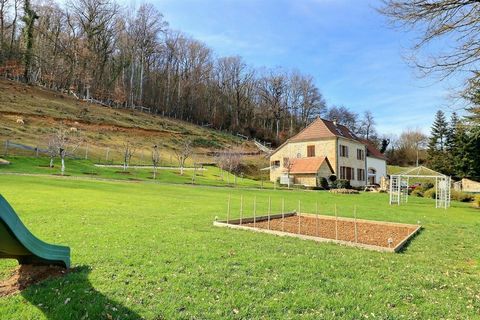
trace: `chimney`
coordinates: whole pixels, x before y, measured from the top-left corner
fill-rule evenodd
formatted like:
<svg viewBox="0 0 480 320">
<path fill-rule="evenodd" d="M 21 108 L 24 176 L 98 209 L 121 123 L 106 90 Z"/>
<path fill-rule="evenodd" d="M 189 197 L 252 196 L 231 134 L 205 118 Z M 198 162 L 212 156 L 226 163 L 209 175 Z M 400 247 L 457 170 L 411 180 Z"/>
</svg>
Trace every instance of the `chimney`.
<svg viewBox="0 0 480 320">
<path fill-rule="evenodd" d="M 336 127 L 337 125 L 337 118 L 333 118 L 333 123 Z"/>
</svg>

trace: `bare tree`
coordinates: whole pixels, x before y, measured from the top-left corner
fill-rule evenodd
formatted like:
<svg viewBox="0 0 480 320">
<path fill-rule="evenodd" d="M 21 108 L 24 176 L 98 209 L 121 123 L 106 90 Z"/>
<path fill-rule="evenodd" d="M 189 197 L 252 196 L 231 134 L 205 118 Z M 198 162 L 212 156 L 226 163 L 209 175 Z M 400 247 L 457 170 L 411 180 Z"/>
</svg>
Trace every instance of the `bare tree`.
<svg viewBox="0 0 480 320">
<path fill-rule="evenodd" d="M 178 149 L 174 150 L 176 157 L 179 163 L 180 169 L 180 173 L 182 176 L 184 172 L 184 168 L 186 160 L 193 154 L 193 149 L 192 142 L 190 139 L 186 139 L 179 144 Z"/>
<path fill-rule="evenodd" d="M 480 59 L 480 1 L 460 0 L 383 0 L 383 7 L 378 10 L 388 17 L 394 26 L 411 30 L 420 31 L 420 36 L 412 49 L 411 63 L 424 75 L 437 74 L 442 79 L 455 75 L 463 75 L 470 79 L 469 84 L 475 83 L 480 77 L 478 66 Z M 441 45 L 441 50 L 432 50 L 432 46 Z"/>
<path fill-rule="evenodd" d="M 155 144 L 153 147 L 152 152 L 153 173 L 153 178 L 155 181 L 156 177 L 157 169 L 159 165 L 160 161 L 160 155 L 158 145 Z"/>
<path fill-rule="evenodd" d="M 221 151 L 220 151 L 215 154 L 215 161 L 220 169 L 221 171 L 221 176 L 222 182 L 224 179 L 224 172 L 227 170 L 228 166 L 228 159 L 227 154 L 224 149 Z"/>
<path fill-rule="evenodd" d="M 48 143 L 49 149 L 52 153 L 50 153 L 51 157 L 50 163 L 52 167 L 53 159 L 52 155 L 55 150 L 57 155 L 61 158 L 61 172 L 63 176 L 65 169 L 65 158 L 73 155 L 74 153 L 82 143 L 82 139 L 80 137 L 78 132 L 72 132 L 68 130 L 62 129 L 58 129 L 55 133 L 51 135 Z"/>
<path fill-rule="evenodd" d="M 133 156 L 136 150 L 136 148 L 134 144 L 127 140 L 123 142 L 123 170 L 126 171 L 129 166 L 131 159 Z"/>
<path fill-rule="evenodd" d="M 349 109 L 344 106 L 333 106 L 327 110 L 326 117 L 327 119 L 332 121 L 336 120 L 337 123 L 345 126 L 351 131 L 355 133 L 358 129 L 358 114 L 349 110 Z"/>
<path fill-rule="evenodd" d="M 223 172 L 225 171 L 227 174 L 227 183 L 230 183 L 229 175 L 232 174 L 234 175 L 234 184 L 237 185 L 237 176 L 239 172 L 243 158 L 244 153 L 244 149 L 241 147 L 234 147 L 236 148 L 226 149 L 221 151 L 217 153 L 216 158 L 217 163 L 219 167 L 222 171 L 222 181 L 223 179 Z"/>
<path fill-rule="evenodd" d="M 237 182 L 237 175 L 240 173 L 238 172 L 242 162 L 243 158 L 244 151 L 242 147 L 238 147 L 236 148 L 235 148 L 229 152 L 229 159 L 228 163 L 229 171 L 234 174 L 234 183 L 236 186 Z"/>
<path fill-rule="evenodd" d="M 368 110 L 364 112 L 362 120 L 360 121 L 360 125 L 358 129 L 357 133 L 364 137 L 365 139 L 370 140 L 375 134 L 375 125 L 376 123 L 373 116 L 372 112 Z"/>
<path fill-rule="evenodd" d="M 52 135 L 50 138 L 49 136 L 48 143 L 47 152 L 50 158 L 50 160 L 49 167 L 52 168 L 54 167 L 54 161 L 55 157 L 57 157 L 59 153 L 58 151 L 58 147 L 55 142 L 55 138 L 54 140 Z"/>
<path fill-rule="evenodd" d="M 421 130 L 417 129 L 408 129 L 401 133 L 400 137 L 395 141 L 393 145 L 394 151 L 389 158 L 393 163 L 401 165 L 418 165 L 425 157 L 425 149 L 427 145 L 428 138 Z"/>
<path fill-rule="evenodd" d="M 287 174 L 287 181 L 288 179 L 287 186 L 289 190 L 290 188 L 290 174 L 293 167 L 294 161 L 293 159 L 289 158 L 285 158 L 284 161 L 283 166 L 284 164 L 284 169 Z"/>
</svg>

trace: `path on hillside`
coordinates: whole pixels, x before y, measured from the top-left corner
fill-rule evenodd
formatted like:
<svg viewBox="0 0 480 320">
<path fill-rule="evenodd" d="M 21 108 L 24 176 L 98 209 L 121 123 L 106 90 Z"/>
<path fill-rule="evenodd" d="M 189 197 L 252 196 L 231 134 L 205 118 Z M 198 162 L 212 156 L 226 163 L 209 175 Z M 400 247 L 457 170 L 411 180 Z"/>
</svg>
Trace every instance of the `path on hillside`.
<svg viewBox="0 0 480 320">
<path fill-rule="evenodd" d="M 154 169 L 154 167 L 153 166 L 143 165 L 130 165 L 126 168 L 129 169 L 131 168 L 136 169 Z M 94 164 L 95 167 L 116 168 L 123 168 L 125 167 L 121 164 L 117 165 L 116 165 Z M 157 167 L 157 169 L 162 170 L 181 170 L 181 168 L 179 167 L 170 167 L 160 166 L 162 167 Z M 201 167 L 203 168 L 184 167 L 183 170 L 194 170 L 205 171 L 208 169 Z"/>
<path fill-rule="evenodd" d="M 267 191 L 276 190 L 288 190 L 281 187 L 274 188 L 270 187 L 261 187 L 234 185 L 233 184 L 227 185 L 202 184 L 198 183 L 193 184 L 189 183 L 178 183 L 161 181 L 155 180 L 156 181 L 140 180 L 132 180 L 108 178 L 93 177 L 73 176 L 67 176 L 47 174 L 27 173 L 5 172 L 0 172 L 0 176 L 13 176 L 36 177 L 50 178 L 54 179 L 77 180 L 81 181 L 102 182 L 124 183 L 139 184 L 143 183 L 148 184 L 159 185 L 176 186 L 209 188 L 216 189 L 221 188 L 237 190 Z M 310 190 L 301 190 L 304 191 L 312 191 Z"/>
</svg>

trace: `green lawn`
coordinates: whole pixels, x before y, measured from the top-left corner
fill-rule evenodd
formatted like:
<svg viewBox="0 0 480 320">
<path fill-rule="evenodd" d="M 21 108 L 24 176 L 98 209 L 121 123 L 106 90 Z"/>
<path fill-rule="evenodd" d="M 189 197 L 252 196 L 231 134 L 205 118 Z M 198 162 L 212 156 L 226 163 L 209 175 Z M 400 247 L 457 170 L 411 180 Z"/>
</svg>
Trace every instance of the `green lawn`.
<svg viewBox="0 0 480 320">
<path fill-rule="evenodd" d="M 50 280 L 10 297 L 0 299 L 0 319 L 221 319 L 229 318 L 248 319 L 300 318 L 305 319 L 480 319 L 480 211 L 455 201 L 449 210 L 435 209 L 432 200 L 411 197 L 409 205 L 398 207 L 388 205 L 388 196 L 384 194 L 335 195 L 324 192 L 257 190 L 177 185 L 62 179 L 43 177 L 0 175 L 0 192 L 9 201 L 32 232 L 44 241 L 71 246 L 74 272 L 63 278 Z M 317 201 L 322 214 L 332 214 L 334 204 L 338 204 L 340 215 L 351 217 L 356 204 L 359 218 L 415 223 L 420 222 L 424 228 L 401 254 L 380 253 L 342 246 L 213 227 L 212 222 L 216 216 L 221 219 L 226 217 L 227 198 L 232 195 L 233 212 L 238 213 L 240 195 L 245 199 L 245 216 L 253 209 L 252 200 L 257 197 L 259 212 L 266 212 L 269 196 L 275 212 L 280 210 L 281 199 L 285 198 L 287 209 L 292 209 L 302 200 L 302 211 L 313 212 Z M 15 265 L 16 261 L 0 261 L 0 277 L 6 277 Z"/>
<path fill-rule="evenodd" d="M 214 166 L 204 166 L 205 170 L 198 170 L 195 174 L 195 180 L 191 180 L 194 174 L 193 170 L 184 170 L 184 174 L 180 176 L 180 170 L 166 170 L 158 169 L 155 181 L 153 178 L 153 168 L 129 168 L 125 171 L 121 168 L 96 167 L 91 160 L 67 159 L 65 175 L 70 176 L 93 179 L 108 179 L 138 181 L 144 181 L 160 183 L 187 184 L 192 184 L 216 186 L 254 187 L 273 188 L 273 184 L 268 181 L 258 181 L 246 178 L 238 177 L 235 182 L 233 174 L 222 173 L 220 169 Z M 60 162 L 59 158 L 55 159 L 54 168 L 49 167 L 49 158 L 45 157 L 34 157 L 13 156 L 3 158 L 9 161 L 10 165 L 0 165 L 0 173 L 13 173 L 51 175 L 61 175 Z"/>
</svg>

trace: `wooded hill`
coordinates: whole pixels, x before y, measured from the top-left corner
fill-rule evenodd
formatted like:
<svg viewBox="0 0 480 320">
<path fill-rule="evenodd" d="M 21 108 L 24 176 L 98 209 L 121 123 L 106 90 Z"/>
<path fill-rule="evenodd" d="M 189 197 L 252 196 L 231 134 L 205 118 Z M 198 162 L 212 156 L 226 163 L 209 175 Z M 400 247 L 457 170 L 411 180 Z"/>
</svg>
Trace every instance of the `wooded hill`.
<svg viewBox="0 0 480 320">
<path fill-rule="evenodd" d="M 89 156 L 93 159 L 104 159 L 107 147 L 110 151 L 110 159 L 115 158 L 120 162 L 123 145 L 127 140 L 136 150 L 136 157 L 143 149 L 145 162 L 149 161 L 151 148 L 154 144 L 159 145 L 161 157 L 168 163 L 174 150 L 178 148 L 179 144 L 186 139 L 191 140 L 198 161 L 212 162 L 214 151 L 240 146 L 245 153 L 258 153 L 259 151 L 251 141 L 246 142 L 241 138 L 222 132 L 188 123 L 184 121 L 170 119 L 160 116 L 133 110 L 117 109 L 80 101 L 69 96 L 35 86 L 31 86 L 8 80 L 0 80 L 0 144 L 7 140 L 32 146 L 46 148 L 53 133 L 59 129 L 75 130 L 77 134 L 81 136 L 83 143 L 78 153 L 82 153 L 88 144 Z M 5 149 L 2 144 L 0 150 Z M 172 162 L 175 166 L 174 156 Z"/>
<path fill-rule="evenodd" d="M 316 116 L 326 111 L 325 101 L 311 76 L 281 69 L 256 69 L 246 64 L 240 56 L 217 57 L 212 50 L 203 43 L 176 31 L 170 30 L 162 14 L 152 4 L 142 4 L 136 9 L 123 7 L 114 0 L 79 0 L 62 3 L 53 1 L 48 2 L 3 0 L 0 7 L 0 74 L 11 79 L 37 84 L 86 99 L 92 98 L 112 106 L 149 108 L 152 112 L 222 130 L 227 130 L 277 142 L 294 133 Z"/>
</svg>

